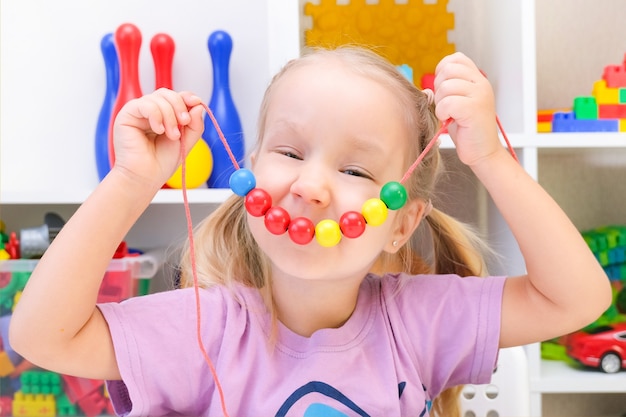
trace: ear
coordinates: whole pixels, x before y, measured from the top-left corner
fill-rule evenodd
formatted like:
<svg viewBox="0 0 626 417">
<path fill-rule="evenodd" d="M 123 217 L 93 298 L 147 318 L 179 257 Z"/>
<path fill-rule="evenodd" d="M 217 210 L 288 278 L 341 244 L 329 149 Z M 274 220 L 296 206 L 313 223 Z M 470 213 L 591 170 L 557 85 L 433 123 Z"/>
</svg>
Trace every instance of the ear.
<svg viewBox="0 0 626 417">
<path fill-rule="evenodd" d="M 385 246 L 383 250 L 389 253 L 396 253 L 410 238 L 421 222 L 424 217 L 426 203 L 421 200 L 412 200 L 399 212 L 394 222 L 394 228 L 391 233 L 389 242 Z M 393 245 L 395 241 L 397 245 Z"/>
</svg>

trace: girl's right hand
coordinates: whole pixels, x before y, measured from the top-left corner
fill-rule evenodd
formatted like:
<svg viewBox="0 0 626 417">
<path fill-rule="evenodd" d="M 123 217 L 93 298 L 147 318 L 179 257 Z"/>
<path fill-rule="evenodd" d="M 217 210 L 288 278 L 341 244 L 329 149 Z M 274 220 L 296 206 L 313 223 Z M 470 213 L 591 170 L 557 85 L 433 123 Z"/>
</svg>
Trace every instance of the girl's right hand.
<svg viewBox="0 0 626 417">
<path fill-rule="evenodd" d="M 149 186 L 157 190 L 169 179 L 181 162 L 180 139 L 185 145 L 185 156 L 201 136 L 204 128 L 201 99 L 189 92 L 178 93 L 168 89 L 162 88 L 153 93 L 128 101 L 119 112 L 114 123 L 114 137 L 115 163 L 112 169 L 123 173 L 143 186 Z"/>
</svg>

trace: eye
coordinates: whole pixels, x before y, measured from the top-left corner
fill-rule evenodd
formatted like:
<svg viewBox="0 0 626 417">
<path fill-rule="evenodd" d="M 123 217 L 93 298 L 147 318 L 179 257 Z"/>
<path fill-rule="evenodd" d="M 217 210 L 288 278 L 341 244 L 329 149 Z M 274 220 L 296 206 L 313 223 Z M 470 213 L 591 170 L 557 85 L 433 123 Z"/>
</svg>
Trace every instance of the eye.
<svg viewBox="0 0 626 417">
<path fill-rule="evenodd" d="M 354 168 L 348 168 L 341 171 L 345 174 L 358 177 L 362 177 L 363 178 L 372 180 L 373 178 L 372 176 L 363 170 Z"/>
<path fill-rule="evenodd" d="M 302 160 L 303 159 L 301 155 L 297 152 L 292 149 L 276 149 L 275 152 L 281 155 L 294 159 L 298 160 Z"/>
<path fill-rule="evenodd" d="M 302 158 L 297 154 L 293 152 L 287 151 L 282 153 L 284 154 L 283 155 L 287 156 L 287 157 L 299 160 L 302 160 Z"/>
</svg>

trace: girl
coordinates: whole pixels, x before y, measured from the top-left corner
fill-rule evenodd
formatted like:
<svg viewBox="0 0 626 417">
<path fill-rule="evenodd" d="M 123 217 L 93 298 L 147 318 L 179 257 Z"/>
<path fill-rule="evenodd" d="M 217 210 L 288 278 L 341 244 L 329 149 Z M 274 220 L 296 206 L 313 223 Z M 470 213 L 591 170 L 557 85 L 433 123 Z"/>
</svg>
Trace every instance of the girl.
<svg viewBox="0 0 626 417">
<path fill-rule="evenodd" d="M 180 140 L 187 151 L 200 136 L 203 124 L 199 97 L 162 89 L 126 104 L 115 121 L 116 165 L 66 225 L 42 258 L 14 313 L 11 328 L 11 346 L 34 363 L 57 372 L 106 380 L 117 412 L 122 415 L 343 416 L 454 415 L 458 384 L 488 382 L 500 348 L 536 342 L 577 330 L 595 319 L 610 304 L 609 282 L 579 233 L 559 207 L 499 144 L 492 88 L 471 60 L 459 53 L 444 58 L 436 69 L 435 96 L 417 90 L 387 62 L 367 50 L 345 47 L 332 50 L 318 50 L 288 64 L 270 83 L 260 110 L 258 143 L 250 158 L 257 187 L 293 219 L 306 218 L 316 225 L 358 210 L 387 184 L 400 179 L 437 131 L 438 121 L 452 121 L 448 128 L 461 161 L 469 166 L 488 191 L 513 232 L 526 261 L 527 274 L 516 277 L 485 277 L 479 242 L 465 226 L 431 206 L 441 162 L 437 149 L 432 149 L 405 183 L 409 200 L 378 225 L 368 224 L 360 237 L 346 229 L 337 244 L 324 240 L 325 228 L 315 231 L 321 242 L 297 243 L 296 220 L 282 224 L 290 233 L 273 230 L 285 217 L 268 218 L 245 206 L 243 197 L 234 195 L 202 223 L 195 232 L 197 273 L 202 286 L 197 306 L 192 287 L 132 299 L 120 304 L 95 305 L 96 295 L 110 257 L 131 226 L 180 163 Z M 433 240 L 434 261 L 430 266 L 417 257 L 410 238 L 422 222 L 428 224 Z M 181 264 L 182 286 L 193 286 L 192 256 L 187 248 Z M 196 331 L 218 375 L 214 379 L 196 340 Z"/>
</svg>

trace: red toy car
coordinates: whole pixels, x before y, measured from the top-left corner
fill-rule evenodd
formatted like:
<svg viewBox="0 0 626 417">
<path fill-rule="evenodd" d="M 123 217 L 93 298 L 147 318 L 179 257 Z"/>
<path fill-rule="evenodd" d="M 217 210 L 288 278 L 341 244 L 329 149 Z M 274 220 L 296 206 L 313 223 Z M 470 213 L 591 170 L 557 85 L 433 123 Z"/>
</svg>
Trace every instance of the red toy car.
<svg viewBox="0 0 626 417">
<path fill-rule="evenodd" d="M 626 323 L 621 323 L 610 326 L 600 326 L 588 332 L 582 331 L 574 333 L 567 338 L 567 353 L 570 357 L 587 366 L 598 368 L 607 373 L 615 373 L 626 367 Z"/>
</svg>

